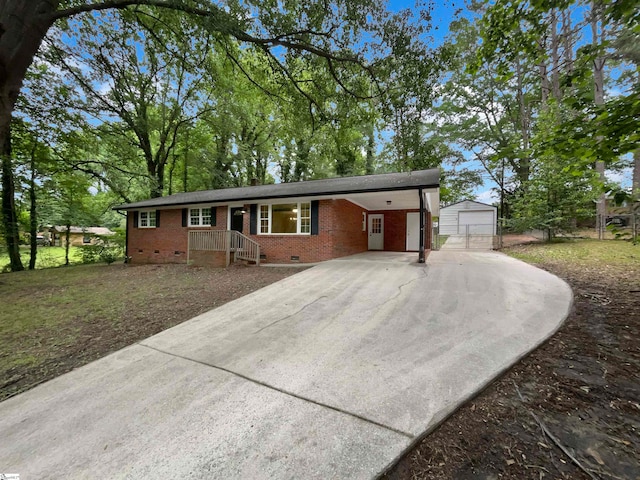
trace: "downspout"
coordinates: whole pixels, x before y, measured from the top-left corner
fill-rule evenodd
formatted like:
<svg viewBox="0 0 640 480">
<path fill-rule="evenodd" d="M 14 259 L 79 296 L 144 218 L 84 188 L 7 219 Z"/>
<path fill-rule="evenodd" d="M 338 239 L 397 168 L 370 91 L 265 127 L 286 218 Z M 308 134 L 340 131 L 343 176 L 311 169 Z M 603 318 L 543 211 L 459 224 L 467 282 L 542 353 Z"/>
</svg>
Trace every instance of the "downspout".
<svg viewBox="0 0 640 480">
<path fill-rule="evenodd" d="M 125 234 L 125 259 L 124 263 L 126 264 L 130 263 L 128 252 L 129 252 L 128 246 L 129 230 L 129 211 L 127 211 L 126 214 L 126 220 L 125 225 L 126 223 Z"/>
<path fill-rule="evenodd" d="M 425 247 L 424 243 L 425 239 L 425 224 L 424 220 L 425 216 L 425 204 L 424 200 L 423 189 L 421 188 L 419 189 L 420 213 L 420 227 L 419 250 L 419 256 L 418 263 L 425 263 Z"/>
</svg>

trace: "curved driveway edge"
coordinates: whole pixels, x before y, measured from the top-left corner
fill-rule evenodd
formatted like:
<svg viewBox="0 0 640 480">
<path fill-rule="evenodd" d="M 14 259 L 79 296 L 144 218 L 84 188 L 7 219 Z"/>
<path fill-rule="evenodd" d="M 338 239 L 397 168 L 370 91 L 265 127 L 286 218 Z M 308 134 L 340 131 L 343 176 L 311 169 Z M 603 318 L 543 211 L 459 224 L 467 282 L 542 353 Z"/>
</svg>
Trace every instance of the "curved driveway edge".
<svg viewBox="0 0 640 480">
<path fill-rule="evenodd" d="M 573 296 L 568 285 L 553 275 L 497 252 L 431 252 L 426 265 L 415 264 L 416 254 L 368 253 L 327 262 L 285 279 L 33 389 L 0 404 L 0 470 L 32 478 L 369 478 L 381 473 L 410 446 L 485 385 L 555 332 L 568 314 Z"/>
</svg>

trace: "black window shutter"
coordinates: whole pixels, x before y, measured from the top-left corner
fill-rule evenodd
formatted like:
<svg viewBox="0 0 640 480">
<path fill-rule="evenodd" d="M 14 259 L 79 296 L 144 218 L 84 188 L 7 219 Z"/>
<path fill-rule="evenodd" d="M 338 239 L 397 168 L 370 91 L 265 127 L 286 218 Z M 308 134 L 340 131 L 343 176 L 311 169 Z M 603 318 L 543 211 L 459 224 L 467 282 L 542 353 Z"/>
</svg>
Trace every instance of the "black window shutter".
<svg viewBox="0 0 640 480">
<path fill-rule="evenodd" d="M 156 228 L 160 227 L 160 210 L 156 210 L 155 212 L 156 222 Z"/>
<path fill-rule="evenodd" d="M 319 235 L 319 200 L 315 200 L 311 202 L 311 235 Z"/>
<path fill-rule="evenodd" d="M 211 207 L 211 226 L 216 226 L 217 220 L 217 207 Z"/>
<path fill-rule="evenodd" d="M 257 204 L 251 204 L 250 207 L 250 234 L 253 235 L 257 235 Z"/>
<path fill-rule="evenodd" d="M 184 208 L 182 210 L 182 227 L 187 227 L 188 225 L 188 209 Z"/>
<path fill-rule="evenodd" d="M 133 214 L 133 226 L 134 228 L 138 228 L 139 220 L 139 213 L 138 211 L 134 211 Z"/>
</svg>

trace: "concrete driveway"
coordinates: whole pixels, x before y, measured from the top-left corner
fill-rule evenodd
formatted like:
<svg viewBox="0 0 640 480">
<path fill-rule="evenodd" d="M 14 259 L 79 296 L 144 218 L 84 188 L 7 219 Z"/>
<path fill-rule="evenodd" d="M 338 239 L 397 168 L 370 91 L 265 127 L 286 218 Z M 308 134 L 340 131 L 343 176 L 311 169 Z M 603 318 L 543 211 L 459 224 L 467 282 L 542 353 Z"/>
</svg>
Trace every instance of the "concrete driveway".
<svg viewBox="0 0 640 480">
<path fill-rule="evenodd" d="M 442 251 L 431 253 L 425 266 L 416 264 L 416 254 L 370 253 L 327 262 L 283 280 L 1 403 L 0 411 L 0 471 L 21 474 L 21 478 L 195 478 L 372 478 L 381 472 L 418 439 L 519 358 L 553 333 L 567 316 L 573 296 L 568 286 L 555 276 L 498 253 Z"/>
</svg>

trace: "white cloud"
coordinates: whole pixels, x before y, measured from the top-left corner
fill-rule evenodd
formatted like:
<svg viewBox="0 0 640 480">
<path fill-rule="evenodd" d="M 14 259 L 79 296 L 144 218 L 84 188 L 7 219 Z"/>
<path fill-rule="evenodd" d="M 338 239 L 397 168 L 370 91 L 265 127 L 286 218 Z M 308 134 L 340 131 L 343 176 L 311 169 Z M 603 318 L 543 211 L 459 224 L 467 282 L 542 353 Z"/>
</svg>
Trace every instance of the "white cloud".
<svg viewBox="0 0 640 480">
<path fill-rule="evenodd" d="M 631 187 L 632 177 L 632 168 L 628 167 L 620 171 L 613 171 L 607 170 L 605 173 L 606 178 L 610 181 L 619 184 L 622 188 Z"/>
<path fill-rule="evenodd" d="M 476 195 L 476 201 L 490 205 L 499 201 L 499 196 L 497 192 L 493 190 L 487 190 Z"/>
</svg>

